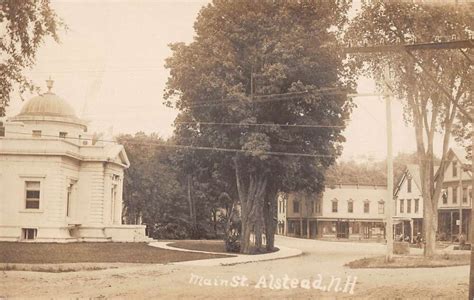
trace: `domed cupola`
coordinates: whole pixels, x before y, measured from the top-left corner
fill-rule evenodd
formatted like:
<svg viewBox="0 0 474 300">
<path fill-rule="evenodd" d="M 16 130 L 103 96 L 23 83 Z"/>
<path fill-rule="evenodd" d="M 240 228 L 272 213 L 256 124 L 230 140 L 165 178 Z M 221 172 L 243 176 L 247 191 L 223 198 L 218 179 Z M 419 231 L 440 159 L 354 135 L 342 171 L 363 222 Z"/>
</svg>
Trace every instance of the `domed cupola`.
<svg viewBox="0 0 474 300">
<path fill-rule="evenodd" d="M 10 119 L 12 121 L 44 121 L 68 123 L 85 126 L 85 122 L 77 117 L 74 110 L 70 104 L 66 101 L 52 92 L 51 90 L 53 86 L 54 81 L 50 79 L 45 82 L 47 82 L 48 92 L 32 98 L 26 102 L 18 115 Z"/>
</svg>

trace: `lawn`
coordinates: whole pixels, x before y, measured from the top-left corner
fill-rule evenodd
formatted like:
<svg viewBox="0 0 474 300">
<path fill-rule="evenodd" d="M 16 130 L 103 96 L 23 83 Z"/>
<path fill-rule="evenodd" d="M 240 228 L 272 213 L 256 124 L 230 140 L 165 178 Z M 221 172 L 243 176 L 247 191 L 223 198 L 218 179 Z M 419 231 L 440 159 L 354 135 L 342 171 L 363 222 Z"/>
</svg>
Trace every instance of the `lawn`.
<svg viewBox="0 0 474 300">
<path fill-rule="evenodd" d="M 225 248 L 225 243 L 221 240 L 180 240 L 182 241 L 177 241 L 169 244 L 169 246 L 179 248 L 190 250 L 194 250 L 211 252 L 222 253 L 228 253 Z M 254 246 L 251 250 L 251 254 L 255 254 L 255 255 L 268 253 L 264 248 L 257 250 Z M 279 250 L 278 248 L 274 248 L 274 252 Z"/>
<path fill-rule="evenodd" d="M 224 241 L 220 240 L 182 240 L 184 241 L 179 241 L 169 244 L 169 246 L 173 247 L 186 249 L 191 250 L 205 251 L 212 252 L 223 253 L 227 253 L 225 248 L 225 244 Z"/>
<path fill-rule="evenodd" d="M 368 258 L 364 258 L 353 261 L 346 264 L 350 269 L 365 268 L 426 268 L 445 267 L 466 265 L 470 265 L 470 253 L 466 253 L 464 254 L 440 254 L 428 259 L 421 255 L 417 255 L 395 256 L 392 262 L 386 264 L 384 256 L 380 256 Z"/>
<path fill-rule="evenodd" d="M 150 246 L 145 243 L 92 243 L 87 242 L 81 243 L 28 243 L 6 242 L 0 242 L 0 263 L 45 264 L 68 263 L 134 263 L 161 264 L 173 262 L 226 257 L 229 256 L 166 250 Z"/>
</svg>

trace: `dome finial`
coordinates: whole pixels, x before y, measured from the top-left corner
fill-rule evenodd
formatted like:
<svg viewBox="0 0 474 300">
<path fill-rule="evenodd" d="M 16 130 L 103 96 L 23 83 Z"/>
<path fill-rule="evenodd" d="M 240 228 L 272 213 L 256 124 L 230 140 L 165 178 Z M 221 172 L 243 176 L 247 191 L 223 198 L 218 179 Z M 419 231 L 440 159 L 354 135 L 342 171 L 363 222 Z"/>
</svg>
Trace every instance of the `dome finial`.
<svg viewBox="0 0 474 300">
<path fill-rule="evenodd" d="M 51 75 L 48 80 L 46 80 L 48 91 L 48 93 L 51 93 L 51 90 L 53 86 L 54 82 L 51 78 Z"/>
</svg>

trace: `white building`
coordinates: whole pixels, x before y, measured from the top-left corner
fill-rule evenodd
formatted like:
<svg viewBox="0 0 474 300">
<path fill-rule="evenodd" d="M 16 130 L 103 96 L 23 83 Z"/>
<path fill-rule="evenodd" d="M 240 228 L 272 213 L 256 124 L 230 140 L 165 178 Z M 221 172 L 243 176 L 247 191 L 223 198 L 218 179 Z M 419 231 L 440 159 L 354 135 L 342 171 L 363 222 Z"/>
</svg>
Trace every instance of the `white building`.
<svg viewBox="0 0 474 300">
<path fill-rule="evenodd" d="M 471 162 L 466 159 L 466 153 L 459 149 L 450 149 L 447 154 L 446 160 L 450 162 L 444 171 L 443 191 L 442 195 L 438 200 L 438 238 L 442 240 L 447 240 L 454 241 L 458 239 L 461 232 L 468 240 L 470 236 L 470 227 L 472 192 L 472 181 Z"/>
<path fill-rule="evenodd" d="M 327 185 L 324 192 L 319 195 L 310 195 L 298 193 L 291 193 L 285 196 L 281 195 L 278 202 L 278 233 L 293 236 L 300 236 L 310 238 L 338 238 L 361 239 L 383 239 L 385 230 L 385 205 L 387 201 L 387 186 L 343 184 L 335 185 Z"/>
<path fill-rule="evenodd" d="M 394 233 L 397 236 L 409 237 L 411 242 L 418 233 L 423 233 L 423 201 L 419 166 L 414 164 L 408 164 L 398 184 L 394 194 L 395 201 L 394 222 L 395 229 Z"/>
<path fill-rule="evenodd" d="M 87 126 L 84 121 L 77 118 L 71 106 L 65 101 L 50 91 L 54 82 L 48 81 L 49 91 L 28 101 L 17 116 L 7 119 L 0 130 L 0 241 L 22 241 L 26 240 L 63 242 L 70 241 L 141 241 L 146 240 L 144 225 L 122 225 L 122 192 L 124 169 L 130 166 L 124 147 L 115 143 L 94 141 L 93 137 L 87 131 Z"/>
</svg>

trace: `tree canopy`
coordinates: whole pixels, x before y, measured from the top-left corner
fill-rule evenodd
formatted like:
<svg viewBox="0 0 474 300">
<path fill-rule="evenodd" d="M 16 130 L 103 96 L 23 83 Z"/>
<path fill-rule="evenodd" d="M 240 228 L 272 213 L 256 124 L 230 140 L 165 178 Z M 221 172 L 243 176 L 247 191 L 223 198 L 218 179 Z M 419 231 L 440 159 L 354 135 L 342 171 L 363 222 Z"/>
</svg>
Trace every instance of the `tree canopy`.
<svg viewBox="0 0 474 300">
<path fill-rule="evenodd" d="M 210 157 L 202 167 L 217 171 L 227 179 L 231 178 L 236 189 L 242 208 L 242 219 L 248 217 L 258 223 L 261 217 L 263 198 L 273 205 L 278 191 L 306 190 L 312 192 L 320 191 L 324 184 L 324 172 L 341 152 L 344 139 L 341 133 L 352 107 L 342 91 L 353 87 L 353 82 L 344 77 L 343 55 L 335 46 L 338 32 L 337 28 L 345 23 L 348 6 L 328 1 L 303 2 L 281 1 L 214 1 L 201 10 L 194 27 L 196 34 L 193 42 L 189 44 L 179 43 L 171 45 L 173 54 L 165 63 L 170 72 L 165 95 L 169 105 L 174 105 L 181 111 L 175 122 L 176 143 L 194 146 L 225 149 L 206 153 Z M 321 92 L 321 88 L 333 88 L 339 93 Z M 305 128 L 285 125 L 315 125 L 320 127 Z"/>
<path fill-rule="evenodd" d="M 23 71 L 34 64 L 37 51 L 47 36 L 54 38 L 53 39 L 59 42 L 58 29 L 65 26 L 56 14 L 51 7 L 49 0 L 37 1 L 27 1 L 7 0 L 0 2 L 0 49 L 1 53 L 0 60 L 0 117 L 4 116 L 6 107 L 9 103 L 10 96 L 16 87 L 21 93 L 27 90 L 33 91 L 35 88 L 32 82 L 23 75 Z"/>
</svg>

